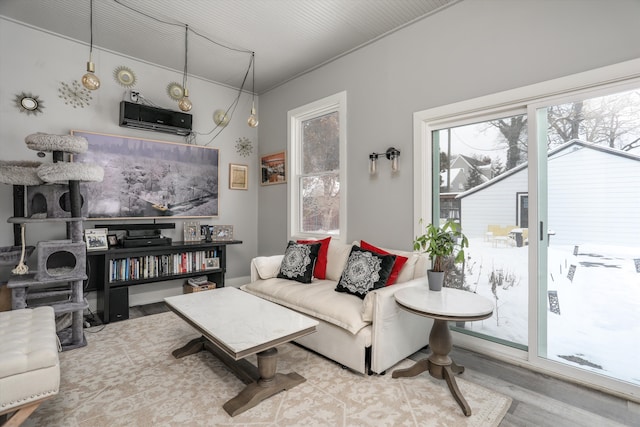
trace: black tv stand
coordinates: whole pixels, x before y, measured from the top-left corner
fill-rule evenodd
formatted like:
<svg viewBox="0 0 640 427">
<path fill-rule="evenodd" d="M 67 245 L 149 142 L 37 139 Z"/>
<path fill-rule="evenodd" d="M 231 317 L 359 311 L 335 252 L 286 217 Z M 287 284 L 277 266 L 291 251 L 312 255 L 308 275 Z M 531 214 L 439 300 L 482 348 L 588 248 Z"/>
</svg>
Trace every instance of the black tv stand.
<svg viewBox="0 0 640 427">
<path fill-rule="evenodd" d="M 210 281 L 215 282 L 217 287 L 224 287 L 226 268 L 226 245 L 241 244 L 240 240 L 227 240 L 225 241 L 172 242 L 168 245 L 158 246 L 123 247 L 87 252 L 87 262 L 88 280 L 84 291 L 97 291 L 97 311 L 104 323 L 128 318 L 128 313 L 114 315 L 114 307 L 125 307 L 128 312 L 128 287 L 143 284 L 206 275 Z M 204 259 L 218 258 L 218 268 L 207 268 Z"/>
</svg>

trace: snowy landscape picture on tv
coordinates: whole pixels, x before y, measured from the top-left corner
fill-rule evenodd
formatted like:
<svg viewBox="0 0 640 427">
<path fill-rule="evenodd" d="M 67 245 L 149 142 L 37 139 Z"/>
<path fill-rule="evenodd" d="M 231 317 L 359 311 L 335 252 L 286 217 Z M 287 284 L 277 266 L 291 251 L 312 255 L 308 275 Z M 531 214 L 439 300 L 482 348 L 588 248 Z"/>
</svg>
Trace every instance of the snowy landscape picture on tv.
<svg viewBox="0 0 640 427">
<path fill-rule="evenodd" d="M 86 182 L 81 184 L 81 192 L 88 209 L 88 218 L 98 218 L 102 219 L 117 218 L 186 217 L 218 217 L 218 172 L 219 150 L 202 146 L 73 130 L 71 134 L 87 138 L 89 145 L 88 152 L 74 155 L 74 161 L 96 163 L 104 168 L 104 180 L 100 182 Z"/>
</svg>

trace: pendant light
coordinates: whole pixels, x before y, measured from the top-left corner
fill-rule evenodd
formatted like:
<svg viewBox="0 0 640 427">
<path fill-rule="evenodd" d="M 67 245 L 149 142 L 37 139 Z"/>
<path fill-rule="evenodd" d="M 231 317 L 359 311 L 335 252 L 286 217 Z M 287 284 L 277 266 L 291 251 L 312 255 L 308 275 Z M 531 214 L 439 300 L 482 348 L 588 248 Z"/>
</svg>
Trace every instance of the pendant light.
<svg viewBox="0 0 640 427">
<path fill-rule="evenodd" d="M 192 109 L 192 104 L 188 97 L 189 95 L 188 90 L 186 85 L 187 83 L 187 73 L 188 67 L 187 69 L 188 51 L 188 25 L 185 24 L 185 56 L 183 78 L 183 84 L 184 94 L 178 103 L 180 110 L 187 112 Z"/>
<path fill-rule="evenodd" d="M 251 61 L 253 69 L 252 86 L 252 104 L 251 113 L 247 121 L 249 127 L 254 128 L 258 126 L 259 122 L 255 107 L 255 52 L 252 52 L 252 59 Z"/>
<path fill-rule="evenodd" d="M 83 75 L 81 80 L 84 87 L 90 90 L 97 90 L 100 86 L 100 79 L 94 74 L 95 70 L 95 65 L 92 61 L 93 37 L 93 0 L 90 0 L 90 53 L 89 60 L 87 63 L 87 73 Z"/>
</svg>

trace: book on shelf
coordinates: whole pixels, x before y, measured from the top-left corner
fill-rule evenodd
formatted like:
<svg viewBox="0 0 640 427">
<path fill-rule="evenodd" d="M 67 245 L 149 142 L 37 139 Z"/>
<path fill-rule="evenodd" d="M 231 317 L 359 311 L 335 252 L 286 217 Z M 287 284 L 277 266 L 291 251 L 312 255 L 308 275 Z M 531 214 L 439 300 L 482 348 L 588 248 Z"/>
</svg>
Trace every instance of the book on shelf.
<svg viewBox="0 0 640 427">
<path fill-rule="evenodd" d="M 165 276 L 171 276 L 191 273 L 219 268 L 220 264 L 217 254 L 217 250 L 183 252 L 170 254 L 150 255 L 122 258 L 110 260 L 109 267 L 109 282 L 149 279 Z"/>
</svg>

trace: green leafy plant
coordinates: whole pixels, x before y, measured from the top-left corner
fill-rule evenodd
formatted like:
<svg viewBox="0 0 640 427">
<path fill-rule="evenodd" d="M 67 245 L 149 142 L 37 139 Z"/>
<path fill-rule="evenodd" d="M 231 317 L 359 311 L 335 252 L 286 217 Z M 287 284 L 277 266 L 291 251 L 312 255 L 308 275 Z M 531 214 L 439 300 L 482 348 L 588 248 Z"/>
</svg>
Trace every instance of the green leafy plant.
<svg viewBox="0 0 640 427">
<path fill-rule="evenodd" d="M 445 272 L 445 260 L 453 255 L 457 247 L 459 249 L 453 263 L 461 263 L 464 259 L 464 248 L 468 247 L 468 238 L 462 233 L 460 224 L 449 220 L 442 227 L 438 227 L 432 224 L 428 224 L 425 228 L 425 233 L 415 238 L 413 244 L 414 250 L 429 254 L 433 262 L 432 270 L 438 272 Z M 424 223 L 421 218 L 420 224 Z"/>
</svg>

